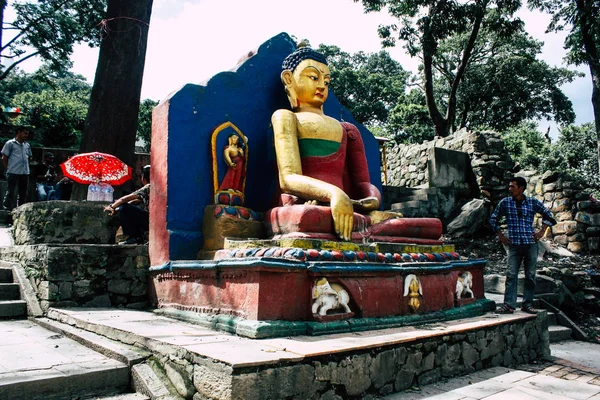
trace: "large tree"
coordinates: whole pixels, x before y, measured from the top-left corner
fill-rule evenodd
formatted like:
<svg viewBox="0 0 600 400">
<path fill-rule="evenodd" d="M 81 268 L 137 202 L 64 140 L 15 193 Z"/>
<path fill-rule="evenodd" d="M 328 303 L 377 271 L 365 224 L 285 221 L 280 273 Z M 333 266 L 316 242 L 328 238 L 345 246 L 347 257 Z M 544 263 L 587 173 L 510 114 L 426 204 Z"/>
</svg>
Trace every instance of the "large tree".
<svg viewBox="0 0 600 400">
<path fill-rule="evenodd" d="M 55 147 L 78 147 L 84 120 L 87 113 L 91 88 L 83 76 L 74 74 L 70 72 L 52 72 L 47 66 L 43 66 L 33 74 L 24 73 L 17 69 L 0 82 L 0 103 L 19 107 L 25 112 L 16 122 L 21 125 L 27 125 L 35 127 L 35 133 L 31 140 L 32 144 Z"/>
<path fill-rule="evenodd" d="M 574 123 L 575 115 L 571 102 L 559 87 L 565 83 L 571 82 L 578 73 L 564 68 L 552 67 L 537 57 L 541 54 L 543 43 L 535 40 L 521 28 L 507 35 L 485 26 L 481 30 L 475 45 L 462 82 L 457 91 L 457 127 L 471 126 L 502 131 L 518 125 L 525 120 L 552 119 L 562 125 Z M 464 36 L 456 35 L 440 43 L 438 56 L 434 60 L 434 66 L 442 83 L 442 92 L 448 92 L 453 82 L 452 70 L 460 61 Z"/>
<path fill-rule="evenodd" d="M 423 84 L 428 110 L 438 136 L 446 137 L 455 123 L 457 107 L 457 93 L 471 58 L 476 41 L 482 26 L 489 26 L 508 34 L 521 26 L 522 22 L 512 16 L 521 6 L 521 0 L 475 0 L 467 2 L 448 0 L 353 0 L 362 3 L 366 12 L 379 11 L 386 8 L 393 17 L 397 18 L 399 23 L 380 27 L 379 32 L 385 46 L 394 46 L 397 38 L 403 41 L 407 50 L 411 56 L 419 56 L 423 64 Z M 451 86 L 445 97 L 446 111 L 442 115 L 434 90 L 434 60 L 438 55 L 438 47 L 443 40 L 457 34 L 464 35 L 465 40 L 461 44 L 461 58 L 451 72 Z"/>
<path fill-rule="evenodd" d="M 592 81 L 592 98 L 597 144 L 598 162 L 600 166 L 600 0 L 529 0 L 530 7 L 540 9 L 552 15 L 552 19 L 548 31 L 559 31 L 564 30 L 568 32 L 564 47 L 569 50 L 567 60 L 576 65 L 587 64 L 590 70 Z"/>
<path fill-rule="evenodd" d="M 87 42 L 91 45 L 97 45 L 99 38 L 97 27 L 101 20 L 106 4 L 106 0 L 43 0 L 24 2 L 15 2 L 11 4 L 17 17 L 11 22 L 4 21 L 4 11 L 8 3 L 6 0 L 0 0 L 0 20 L 2 27 L 0 38 L 0 59 L 7 68 L 0 67 L 0 80 L 4 79 L 11 71 L 21 63 L 33 57 L 39 57 L 43 60 L 54 70 L 67 70 L 71 66 L 70 57 L 75 43 Z"/>
<path fill-rule="evenodd" d="M 377 53 L 365 53 L 361 51 L 352 55 L 343 51 L 338 46 L 331 46 L 320 44 L 319 51 L 327 57 L 332 76 L 331 87 L 333 91 L 342 104 L 349 109 L 357 121 L 370 127 L 377 127 L 385 131 L 389 113 L 405 95 L 406 81 L 409 75 L 396 60 L 392 59 L 388 52 L 384 51 Z"/>
<path fill-rule="evenodd" d="M 94 83 L 80 151 L 84 152 L 97 151 L 113 154 L 129 165 L 133 165 L 138 116 L 141 89 L 152 4 L 153 0 L 108 0 L 107 16 L 103 21 L 103 35 Z M 73 192 L 74 199 L 84 198 L 84 194 L 80 188 Z"/>
</svg>

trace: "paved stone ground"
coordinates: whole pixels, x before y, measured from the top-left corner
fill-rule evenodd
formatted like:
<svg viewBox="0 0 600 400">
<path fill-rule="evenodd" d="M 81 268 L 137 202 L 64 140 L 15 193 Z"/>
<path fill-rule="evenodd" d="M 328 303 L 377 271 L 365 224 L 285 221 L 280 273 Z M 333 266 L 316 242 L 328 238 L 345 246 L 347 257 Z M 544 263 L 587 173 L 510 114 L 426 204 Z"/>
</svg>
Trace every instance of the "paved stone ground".
<svg viewBox="0 0 600 400">
<path fill-rule="evenodd" d="M 439 400 L 471 400 L 475 399 L 498 400 L 514 400 L 543 399 L 547 400 L 576 399 L 600 400 L 600 345 L 585 342 L 567 341 L 550 345 L 554 360 L 539 363 L 524 365 L 514 369 L 499 367 L 480 371 L 461 377 L 443 381 L 420 388 L 386 396 L 388 400 L 432 399 Z M 102 365 L 111 368 L 118 368 L 116 362 L 63 337 L 27 321 L 0 321 L 0 384 L 19 375 L 33 377 L 51 373 L 64 376 L 65 371 L 79 369 L 84 370 Z M 218 344 L 223 344 L 230 349 L 220 348 L 223 358 L 232 358 L 244 357 L 232 343 L 220 343 L 241 340 L 235 337 L 209 332 L 205 335 L 190 335 L 190 325 L 172 320 L 167 323 L 172 326 L 167 330 L 181 330 L 181 335 L 173 338 L 177 344 L 208 344 L 211 348 Z M 116 310 L 107 312 L 93 312 L 119 323 L 130 322 L 131 314 Z M 0 247 L 10 246 L 11 242 L 8 227 L 0 225 Z M 327 349 L 349 346 L 348 338 L 341 335 L 337 344 L 335 338 L 327 343 Z M 148 331 L 156 334 L 165 333 L 155 331 L 158 326 L 154 326 Z M 135 322 L 139 324 L 140 318 L 136 315 Z M 152 315 L 149 319 L 158 318 Z"/>
<path fill-rule="evenodd" d="M 56 398 L 52 396 L 58 385 L 66 397 L 71 398 L 87 393 L 97 394 L 106 393 L 117 393 L 127 388 L 129 381 L 129 372 L 127 366 L 92 350 L 72 340 L 43 328 L 28 320 L 0 321 L 0 399 L 17 399 L 40 398 L 48 394 L 48 398 Z"/>
<path fill-rule="evenodd" d="M 554 360 L 523 365 L 513 369 L 498 367 L 480 371 L 464 376 L 443 381 L 420 388 L 416 387 L 411 390 L 386 396 L 385 400 L 415 400 L 419 399 L 438 400 L 472 400 L 476 399 L 497 400 L 527 400 L 531 399 L 558 400 L 578 399 L 600 400 L 600 345 L 577 341 L 567 341 L 551 344 L 551 350 Z"/>
</svg>

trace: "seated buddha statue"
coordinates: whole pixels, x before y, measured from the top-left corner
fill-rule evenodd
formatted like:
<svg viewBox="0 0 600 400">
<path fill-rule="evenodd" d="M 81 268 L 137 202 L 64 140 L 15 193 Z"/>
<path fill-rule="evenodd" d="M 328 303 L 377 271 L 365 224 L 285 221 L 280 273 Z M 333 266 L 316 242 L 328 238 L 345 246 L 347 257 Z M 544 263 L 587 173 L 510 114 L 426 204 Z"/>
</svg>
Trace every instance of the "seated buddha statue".
<svg viewBox="0 0 600 400">
<path fill-rule="evenodd" d="M 289 233 L 295 229 L 310 233 L 312 238 L 328 238 L 332 234 L 345 241 L 360 240 L 366 235 L 382 236 L 384 241 L 400 237 L 422 239 L 411 242 L 434 243 L 441 235 L 441 222 L 435 218 L 419 219 L 421 224 L 402 218 L 393 213 L 378 212 L 381 202 L 381 193 L 370 181 L 365 151 L 360 132 L 353 124 L 338 121 L 324 114 L 323 106 L 328 96 L 331 75 L 324 56 L 308 47 L 300 47 L 283 60 L 281 76 L 292 110 L 278 109 L 272 116 L 276 155 L 283 206 L 269 211 L 266 220 L 274 234 Z M 284 207 L 290 205 L 297 208 Z"/>
</svg>

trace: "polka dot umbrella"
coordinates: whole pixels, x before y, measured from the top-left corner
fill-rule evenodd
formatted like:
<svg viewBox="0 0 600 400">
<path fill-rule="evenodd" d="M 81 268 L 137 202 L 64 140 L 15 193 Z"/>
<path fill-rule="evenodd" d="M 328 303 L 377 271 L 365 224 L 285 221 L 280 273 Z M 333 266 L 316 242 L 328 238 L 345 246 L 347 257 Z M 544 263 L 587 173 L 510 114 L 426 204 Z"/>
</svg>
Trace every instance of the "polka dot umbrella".
<svg viewBox="0 0 600 400">
<path fill-rule="evenodd" d="M 132 168 L 113 155 L 97 152 L 88 153 L 78 154 L 70 158 L 60 165 L 65 176 L 70 178 L 79 183 L 86 184 L 97 182 L 102 182 L 114 185 L 121 185 L 132 178 Z"/>
</svg>

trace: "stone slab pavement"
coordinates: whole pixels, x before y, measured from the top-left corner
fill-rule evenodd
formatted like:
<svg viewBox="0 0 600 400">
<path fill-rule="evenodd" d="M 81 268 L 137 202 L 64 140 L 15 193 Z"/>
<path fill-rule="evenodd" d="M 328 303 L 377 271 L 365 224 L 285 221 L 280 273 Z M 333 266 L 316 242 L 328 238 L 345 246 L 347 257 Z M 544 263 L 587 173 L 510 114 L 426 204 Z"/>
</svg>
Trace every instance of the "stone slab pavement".
<svg viewBox="0 0 600 400">
<path fill-rule="evenodd" d="M 103 355 L 59 334 L 50 331 L 37 325 L 29 320 L 9 320 L 0 322 L 0 398 L 9 399 L 20 393 L 21 398 L 30 398 L 28 390 L 42 394 L 46 391 L 54 391 L 57 385 L 63 385 L 62 390 L 71 391 L 70 384 L 76 382 L 85 384 L 86 390 L 92 386 L 101 391 L 111 386 L 110 382 L 118 378 L 128 384 L 128 369 L 126 365 Z"/>
<path fill-rule="evenodd" d="M 496 400 L 531 400 L 535 399 L 554 400 L 600 400 L 600 344 L 577 341 L 566 341 L 550 344 L 553 360 L 519 366 L 514 369 L 497 367 L 479 371 L 460 377 L 450 379 L 422 387 L 415 387 L 407 391 L 386 396 L 385 400 L 473 400 L 477 399 Z"/>
</svg>

